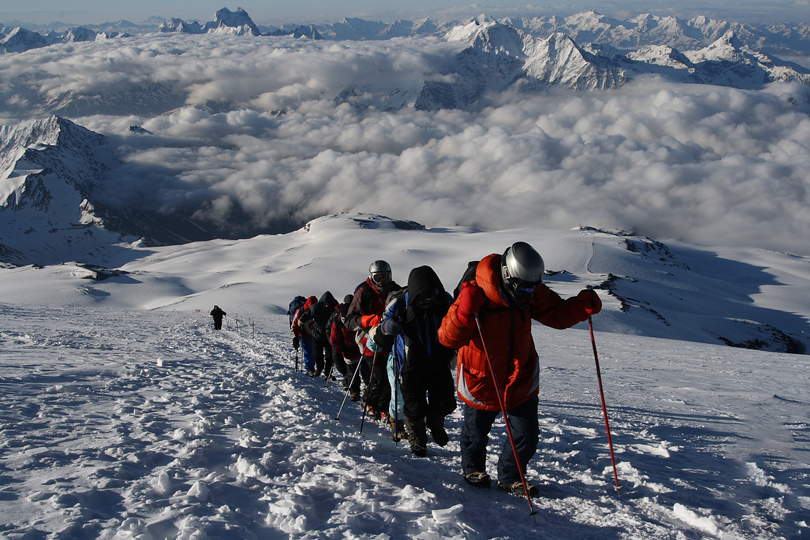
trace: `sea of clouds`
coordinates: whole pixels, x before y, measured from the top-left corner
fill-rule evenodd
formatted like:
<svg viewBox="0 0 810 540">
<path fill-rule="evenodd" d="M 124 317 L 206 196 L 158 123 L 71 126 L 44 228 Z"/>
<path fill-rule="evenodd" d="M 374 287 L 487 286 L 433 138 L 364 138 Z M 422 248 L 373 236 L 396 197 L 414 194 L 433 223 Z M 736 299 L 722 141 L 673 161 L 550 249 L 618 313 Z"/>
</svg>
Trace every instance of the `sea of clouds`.
<svg viewBox="0 0 810 540">
<path fill-rule="evenodd" d="M 490 229 L 523 227 L 570 228 L 583 225 L 630 230 L 659 239 L 681 239 L 697 243 L 754 246 L 809 255 L 810 122 L 804 85 L 773 84 L 760 91 L 669 83 L 655 77 L 637 79 L 619 90 L 578 93 L 556 90 L 541 94 L 508 93 L 490 97 L 474 110 L 417 111 L 412 106 L 390 111 L 374 107 L 374 90 L 414 97 L 426 80 L 441 80 L 463 45 L 429 37 L 363 42 L 335 42 L 288 38 L 170 35 L 156 34 L 103 42 L 62 45 L 0 56 L 0 124 L 11 124 L 50 114 L 60 104 L 77 96 L 114 97 L 123 113 L 67 116 L 81 125 L 107 135 L 123 165 L 108 178 L 102 196 L 121 205 L 189 213 L 220 229 L 271 230 L 277 223 L 301 223 L 322 215 L 343 211 L 365 211 L 414 220 L 432 227 L 462 225 Z M 156 82 L 180 99 L 165 110 L 136 91 Z M 353 103 L 334 99 L 354 86 Z M 213 112 L 210 103 L 229 103 L 230 112 Z M 131 125 L 140 125 L 152 134 L 130 132 Z"/>
</svg>

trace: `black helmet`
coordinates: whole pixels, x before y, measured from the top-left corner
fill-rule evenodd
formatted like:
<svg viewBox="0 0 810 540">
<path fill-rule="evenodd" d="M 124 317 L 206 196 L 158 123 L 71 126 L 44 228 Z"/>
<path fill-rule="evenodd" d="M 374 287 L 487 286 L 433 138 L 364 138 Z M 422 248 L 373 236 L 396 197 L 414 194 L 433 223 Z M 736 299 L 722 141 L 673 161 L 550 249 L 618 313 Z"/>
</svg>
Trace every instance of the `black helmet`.
<svg viewBox="0 0 810 540">
<path fill-rule="evenodd" d="M 392 271 L 390 266 L 385 260 L 377 260 L 372 263 L 369 268 L 369 277 L 374 287 L 379 291 L 386 291 L 390 286 L 392 282 Z"/>
<path fill-rule="evenodd" d="M 545 268 L 543 259 L 535 249 L 526 242 L 516 242 L 504 252 L 501 263 L 501 274 L 504 291 L 513 304 L 521 308 L 526 308 L 541 284 Z"/>
</svg>

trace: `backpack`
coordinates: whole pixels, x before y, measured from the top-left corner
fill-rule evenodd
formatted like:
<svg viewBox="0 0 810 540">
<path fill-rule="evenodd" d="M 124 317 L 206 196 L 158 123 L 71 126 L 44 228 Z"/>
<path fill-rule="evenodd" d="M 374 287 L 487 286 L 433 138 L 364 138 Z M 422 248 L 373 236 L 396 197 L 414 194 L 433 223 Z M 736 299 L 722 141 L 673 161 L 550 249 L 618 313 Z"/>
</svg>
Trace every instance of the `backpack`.
<svg viewBox="0 0 810 540">
<path fill-rule="evenodd" d="M 289 303 L 288 314 L 290 327 L 292 327 L 296 312 L 303 306 L 306 301 L 306 298 L 302 296 L 297 296 Z"/>
<path fill-rule="evenodd" d="M 460 292 L 463 283 L 471 281 L 475 279 L 476 275 L 477 268 L 480 261 L 470 261 L 462 277 L 453 292 L 453 298 L 457 299 Z"/>
</svg>

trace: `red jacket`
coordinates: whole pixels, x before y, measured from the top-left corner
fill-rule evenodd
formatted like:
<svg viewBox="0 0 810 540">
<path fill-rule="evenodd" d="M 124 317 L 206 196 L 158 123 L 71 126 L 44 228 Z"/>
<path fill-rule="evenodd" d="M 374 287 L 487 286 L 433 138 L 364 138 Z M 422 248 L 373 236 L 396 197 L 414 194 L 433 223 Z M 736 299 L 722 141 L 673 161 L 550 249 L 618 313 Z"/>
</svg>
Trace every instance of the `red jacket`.
<svg viewBox="0 0 810 540">
<path fill-rule="evenodd" d="M 539 361 L 531 333 L 531 319 L 557 329 L 568 328 L 588 318 L 580 302 L 575 298 L 564 300 L 543 283 L 527 309 L 510 308 L 499 292 L 501 255 L 493 254 L 484 258 L 478 265 L 474 283 L 484 291 L 487 299 L 479 314 L 483 335 L 507 409 L 512 409 L 539 394 Z M 479 409 L 494 411 L 500 410 L 497 394 L 477 327 L 470 328 L 460 323 L 457 316 L 458 299 L 450 308 L 438 331 L 439 341 L 447 347 L 458 350 L 457 390 L 459 398 L 469 405 Z"/>
<path fill-rule="evenodd" d="M 297 310 L 294 316 L 292 326 L 292 332 L 294 336 L 300 337 L 304 336 L 311 337 L 311 333 L 300 323 L 300 318 L 302 314 L 308 311 L 313 304 L 317 303 L 318 299 L 314 296 L 310 296 L 301 308 Z"/>
<path fill-rule="evenodd" d="M 358 360 L 361 356 L 360 350 L 355 340 L 355 332 L 348 330 L 341 321 L 335 321 L 331 328 L 330 342 L 335 352 L 343 356 L 347 360 L 353 361 Z"/>
</svg>

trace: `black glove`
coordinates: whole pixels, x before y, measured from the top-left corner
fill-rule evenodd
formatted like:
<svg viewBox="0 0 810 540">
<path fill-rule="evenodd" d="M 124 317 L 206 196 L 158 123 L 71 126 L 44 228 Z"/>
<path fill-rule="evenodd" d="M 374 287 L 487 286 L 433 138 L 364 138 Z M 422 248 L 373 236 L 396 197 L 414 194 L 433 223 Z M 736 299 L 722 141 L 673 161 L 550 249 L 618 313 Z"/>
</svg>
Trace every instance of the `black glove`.
<svg viewBox="0 0 810 540">
<path fill-rule="evenodd" d="M 300 345 L 300 341 L 298 337 L 296 335 L 293 339 L 293 347 L 297 350 L 299 349 Z"/>
</svg>

